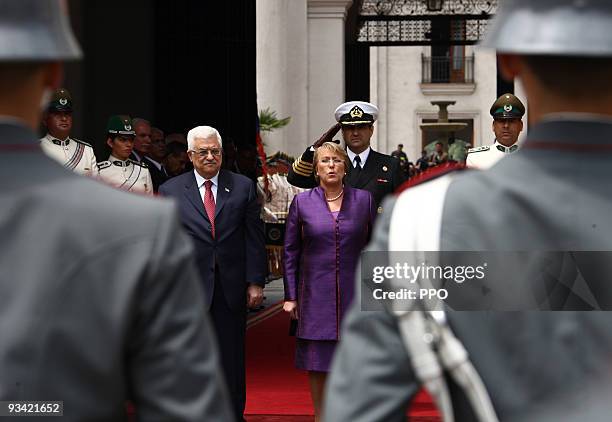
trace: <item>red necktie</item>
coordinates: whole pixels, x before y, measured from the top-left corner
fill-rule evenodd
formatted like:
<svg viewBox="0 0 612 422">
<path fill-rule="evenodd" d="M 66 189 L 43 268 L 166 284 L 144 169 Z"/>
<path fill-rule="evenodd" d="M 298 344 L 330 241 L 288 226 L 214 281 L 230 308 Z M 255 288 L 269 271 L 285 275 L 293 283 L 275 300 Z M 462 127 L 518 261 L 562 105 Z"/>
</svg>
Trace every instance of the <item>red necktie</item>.
<svg viewBox="0 0 612 422">
<path fill-rule="evenodd" d="M 215 226 L 214 222 L 215 214 L 215 202 L 211 187 L 212 187 L 212 181 L 206 180 L 204 183 L 205 187 L 204 206 L 209 219 L 211 223 L 211 227 L 212 237 L 215 238 Z"/>
</svg>

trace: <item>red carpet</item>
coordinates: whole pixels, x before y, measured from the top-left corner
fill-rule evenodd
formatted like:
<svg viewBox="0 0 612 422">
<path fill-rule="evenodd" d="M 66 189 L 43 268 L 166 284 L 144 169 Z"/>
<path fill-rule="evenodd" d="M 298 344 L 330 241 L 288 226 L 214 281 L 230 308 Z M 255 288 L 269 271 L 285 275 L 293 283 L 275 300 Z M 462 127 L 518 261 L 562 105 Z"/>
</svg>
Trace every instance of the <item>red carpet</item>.
<svg viewBox="0 0 612 422">
<path fill-rule="evenodd" d="M 270 313 L 260 318 L 258 322 L 249 321 L 246 340 L 247 396 L 246 414 L 265 415 L 313 415 L 307 376 L 306 372 L 295 369 L 294 361 L 295 338 L 288 336 L 289 324 L 289 316 L 278 306 L 265 311 Z"/>
<path fill-rule="evenodd" d="M 294 360 L 295 338 L 288 336 L 289 317 L 278 304 L 249 319 L 246 339 L 247 393 L 246 415 L 249 422 L 257 422 L 312 421 L 313 412 L 306 372 L 295 369 Z M 410 420 L 416 422 L 440 422 L 438 414 L 428 395 L 422 391 L 415 399 L 410 412 Z"/>
</svg>

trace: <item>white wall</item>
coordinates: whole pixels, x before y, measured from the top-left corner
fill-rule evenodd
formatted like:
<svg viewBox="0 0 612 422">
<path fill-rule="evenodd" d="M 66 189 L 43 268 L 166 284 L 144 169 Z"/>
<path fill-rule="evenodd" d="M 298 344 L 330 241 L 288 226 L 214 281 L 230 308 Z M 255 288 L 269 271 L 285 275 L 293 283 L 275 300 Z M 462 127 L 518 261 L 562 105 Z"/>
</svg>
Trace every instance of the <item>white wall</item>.
<svg viewBox="0 0 612 422">
<path fill-rule="evenodd" d="M 270 156 L 279 150 L 297 156 L 304 150 L 296 140 L 306 139 L 308 118 L 307 75 L 307 0 L 257 0 L 256 7 L 257 95 L 259 109 L 269 108 L 277 112 L 277 118 L 292 117 L 288 126 L 270 133 L 263 133 L 266 153 Z"/>
<path fill-rule="evenodd" d="M 276 111 L 279 118 L 291 116 L 291 124 L 264 137 L 268 156 L 281 150 L 296 157 L 334 123 L 333 111 L 344 99 L 345 74 L 344 51 L 344 40 L 346 12 L 353 0 L 257 0 L 257 81 L 258 103 L 260 109 L 268 107 Z M 449 107 L 449 119 L 474 119 L 474 147 L 493 142 L 489 109 L 496 98 L 497 75 L 495 52 L 466 46 L 466 56 L 475 51 L 475 88 L 468 94 L 446 93 L 425 96 L 421 87 L 421 54 L 430 55 L 430 47 L 370 47 L 370 101 L 379 106 L 380 114 L 372 141 L 373 148 L 389 154 L 400 142 L 411 160 L 421 155 L 421 132 L 419 126 L 423 119 L 437 118 L 437 108 L 429 103 L 435 100 L 454 100 L 457 104 Z M 521 99 L 521 86 L 517 83 L 517 94 Z"/>
<path fill-rule="evenodd" d="M 277 112 L 278 118 L 291 117 L 291 122 L 287 127 L 264 135 L 265 150 L 269 156 L 280 150 L 296 157 L 335 122 L 333 112 L 338 105 L 344 101 L 344 41 L 346 13 L 353 0 L 257 0 L 257 27 L 256 32 L 258 105 L 261 110 L 268 107 Z"/>
<path fill-rule="evenodd" d="M 302 147 L 309 145 L 315 140 L 335 122 L 334 111 L 345 99 L 345 23 L 347 11 L 353 0 L 308 0 L 308 102 L 309 106 L 308 113 L 309 118 L 308 127 L 308 140 Z"/>
</svg>

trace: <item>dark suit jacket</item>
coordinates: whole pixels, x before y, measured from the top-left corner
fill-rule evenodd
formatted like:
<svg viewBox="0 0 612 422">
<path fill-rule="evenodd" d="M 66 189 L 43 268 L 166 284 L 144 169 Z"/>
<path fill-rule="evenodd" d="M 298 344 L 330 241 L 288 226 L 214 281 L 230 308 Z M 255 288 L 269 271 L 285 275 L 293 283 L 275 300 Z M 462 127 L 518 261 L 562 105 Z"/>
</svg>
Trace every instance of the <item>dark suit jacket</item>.
<svg viewBox="0 0 612 422">
<path fill-rule="evenodd" d="M 171 202 L 116 190 L 94 180 L 74 174 L 43 154 L 36 136 L 28 128 L 0 122 L 0 322 L 0 400 L 62 400 L 66 410 L 61 421 L 125 421 L 125 400 L 132 398 L 140 420 L 223 421 L 233 420 L 222 378 L 214 334 L 211 330 L 189 238 L 181 229 L 176 208 Z"/>
<path fill-rule="evenodd" d="M 159 170 L 155 164 L 147 157 L 143 157 L 142 163 L 146 164 L 151 176 L 153 187 L 154 192 L 157 193 L 159 188 L 164 182 L 168 180 L 168 176 L 163 170 Z"/>
<path fill-rule="evenodd" d="M 401 169 L 399 159 L 371 150 L 364 167 L 358 177 L 354 174 L 352 165 L 347 170 L 347 175 L 345 179 L 345 183 L 352 187 L 369 191 L 373 195 L 377 208 L 381 203 L 383 198 L 387 195 L 394 192 L 405 180 L 404 174 Z M 312 188 L 318 185 L 314 177 L 312 170 L 313 157 L 314 153 L 309 148 L 296 161 L 289 170 L 287 179 L 292 185 L 303 188 Z"/>
<path fill-rule="evenodd" d="M 205 210 L 193 171 L 181 175 L 169 180 L 160 187 L 159 191 L 161 195 L 174 197 L 178 201 L 183 226 L 194 242 L 201 279 L 208 298 L 208 308 L 211 305 L 215 283 L 215 265 L 218 265 L 219 280 L 229 307 L 237 312 L 246 308 L 246 294 L 247 282 L 264 286 L 267 267 L 263 223 L 260 217 L 260 208 L 257 202 L 255 183 L 244 176 L 220 169 L 216 202 L 215 223 L 216 239 L 212 238 L 211 225 Z"/>
</svg>

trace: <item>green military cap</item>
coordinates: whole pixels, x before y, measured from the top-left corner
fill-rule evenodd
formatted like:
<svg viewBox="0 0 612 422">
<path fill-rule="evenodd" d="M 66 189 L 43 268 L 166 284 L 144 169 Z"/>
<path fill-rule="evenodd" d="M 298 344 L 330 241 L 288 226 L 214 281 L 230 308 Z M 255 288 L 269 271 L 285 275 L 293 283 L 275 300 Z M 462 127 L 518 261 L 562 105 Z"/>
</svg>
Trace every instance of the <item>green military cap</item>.
<svg viewBox="0 0 612 422">
<path fill-rule="evenodd" d="M 525 112 L 525 108 L 523 104 L 517 97 L 510 93 L 506 93 L 499 97 L 491 107 L 490 112 L 494 119 L 509 119 L 522 118 Z"/>
<path fill-rule="evenodd" d="M 73 112 L 72 103 L 72 99 L 69 91 L 64 88 L 60 88 L 53 93 L 48 106 L 48 111 L 53 112 Z"/>
<path fill-rule="evenodd" d="M 110 117 L 107 126 L 107 133 L 114 135 L 120 135 L 135 136 L 135 132 L 132 127 L 132 120 L 129 116 L 125 115 L 115 115 Z"/>
</svg>

